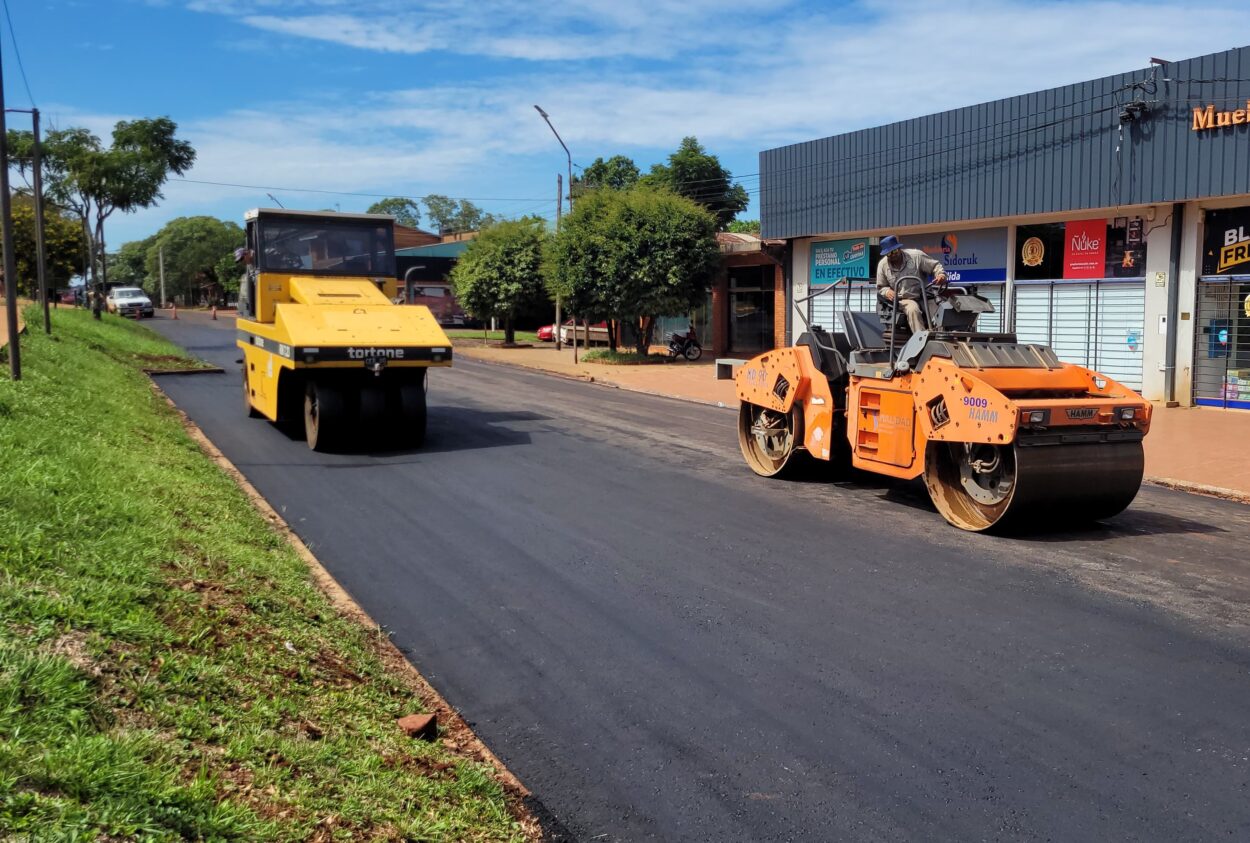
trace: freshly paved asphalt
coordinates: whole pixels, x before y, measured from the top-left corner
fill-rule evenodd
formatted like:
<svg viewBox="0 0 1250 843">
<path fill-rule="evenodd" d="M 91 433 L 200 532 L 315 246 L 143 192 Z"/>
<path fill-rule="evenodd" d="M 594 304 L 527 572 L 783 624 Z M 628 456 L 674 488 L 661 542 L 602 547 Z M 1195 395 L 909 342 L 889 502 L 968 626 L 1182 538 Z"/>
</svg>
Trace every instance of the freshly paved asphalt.
<svg viewBox="0 0 1250 843">
<path fill-rule="evenodd" d="M 148 323 L 229 374 L 163 377 L 161 385 L 285 517 L 337 578 L 563 825 L 578 840 L 1093 839 L 1249 839 L 1250 835 L 1250 508 L 1148 487 L 1124 515 L 1091 529 L 1009 539 L 966 534 L 944 525 L 917 484 L 775 482 L 752 476 L 737 454 L 734 413 L 462 360 L 432 375 L 429 444 L 418 452 L 321 455 L 242 411 L 231 323 L 186 318 Z"/>
</svg>

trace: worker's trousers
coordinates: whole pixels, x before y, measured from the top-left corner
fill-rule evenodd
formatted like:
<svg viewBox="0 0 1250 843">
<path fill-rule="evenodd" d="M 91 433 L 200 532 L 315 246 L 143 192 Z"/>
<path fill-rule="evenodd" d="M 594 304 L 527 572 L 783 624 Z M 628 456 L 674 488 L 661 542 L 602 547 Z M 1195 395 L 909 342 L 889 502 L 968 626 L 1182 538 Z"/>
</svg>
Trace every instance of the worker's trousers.
<svg viewBox="0 0 1250 843">
<path fill-rule="evenodd" d="M 916 301 L 908 299 L 900 299 L 898 303 L 906 316 L 910 329 L 913 334 L 928 330 L 928 326 L 925 323 L 920 303 Z"/>
</svg>

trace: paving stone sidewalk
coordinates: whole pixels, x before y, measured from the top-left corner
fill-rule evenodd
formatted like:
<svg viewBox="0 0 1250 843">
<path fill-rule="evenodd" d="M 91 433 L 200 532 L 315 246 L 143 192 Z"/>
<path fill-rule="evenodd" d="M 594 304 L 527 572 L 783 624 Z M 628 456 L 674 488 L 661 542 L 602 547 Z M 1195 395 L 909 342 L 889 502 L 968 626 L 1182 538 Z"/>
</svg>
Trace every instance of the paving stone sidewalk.
<svg viewBox="0 0 1250 843">
<path fill-rule="evenodd" d="M 1168 408 L 1155 403 L 1151 433 L 1146 438 L 1146 475 L 1149 480 L 1216 493 L 1250 503 L 1250 411 L 1226 410 L 1207 408 Z M 633 390 L 734 408 L 738 405 L 732 381 L 716 381 L 714 362 L 710 356 L 694 364 L 679 360 L 665 365 L 619 366 L 580 362 L 574 364 L 571 348 L 558 352 L 550 345 L 511 349 L 457 344 L 456 353 L 461 356 L 536 369 Z"/>
</svg>

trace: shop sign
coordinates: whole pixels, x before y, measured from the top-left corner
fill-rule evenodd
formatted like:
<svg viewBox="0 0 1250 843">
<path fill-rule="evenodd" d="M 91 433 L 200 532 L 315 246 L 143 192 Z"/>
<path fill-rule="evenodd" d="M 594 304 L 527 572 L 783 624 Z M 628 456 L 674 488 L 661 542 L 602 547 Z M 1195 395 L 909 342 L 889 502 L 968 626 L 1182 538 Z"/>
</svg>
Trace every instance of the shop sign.
<svg viewBox="0 0 1250 843">
<path fill-rule="evenodd" d="M 1250 274 L 1250 207 L 1224 210 L 1211 210 L 1206 212 L 1204 239 L 1203 273 L 1210 275 L 1237 274 Z"/>
<path fill-rule="evenodd" d="M 869 244 L 866 238 L 849 239 L 815 242 L 811 245 L 811 257 L 810 286 L 834 284 L 844 277 L 865 279 L 869 277 Z"/>
<path fill-rule="evenodd" d="M 1202 131 L 1212 129 L 1245 124 L 1250 122 L 1250 100 L 1247 100 L 1245 108 L 1227 111 L 1216 111 L 1214 105 L 1193 108 L 1192 131 Z"/>
<path fill-rule="evenodd" d="M 1065 244 L 1063 274 L 1063 279 L 1096 279 L 1104 277 L 1106 255 L 1107 225 L 1105 218 L 1067 222 L 1064 227 Z"/>
<path fill-rule="evenodd" d="M 1007 228 L 997 228 L 942 232 L 909 236 L 904 241 L 906 246 L 919 249 L 942 264 L 950 281 L 954 283 L 971 283 L 1005 281 L 1007 262 Z"/>
</svg>

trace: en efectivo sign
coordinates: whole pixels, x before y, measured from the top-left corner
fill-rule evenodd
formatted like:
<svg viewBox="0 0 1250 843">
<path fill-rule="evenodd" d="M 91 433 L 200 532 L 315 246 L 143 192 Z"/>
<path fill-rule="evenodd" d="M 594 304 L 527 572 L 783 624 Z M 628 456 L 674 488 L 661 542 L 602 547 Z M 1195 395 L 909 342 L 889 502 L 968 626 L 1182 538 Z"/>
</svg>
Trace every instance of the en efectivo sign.
<svg viewBox="0 0 1250 843">
<path fill-rule="evenodd" d="M 869 277 L 869 255 L 868 240 L 864 238 L 814 242 L 811 246 L 811 261 L 809 282 L 812 286 L 833 284 L 844 277 L 865 279 Z"/>
</svg>

